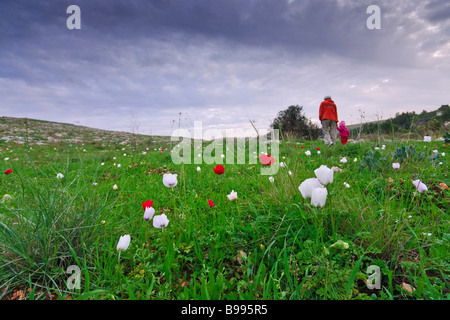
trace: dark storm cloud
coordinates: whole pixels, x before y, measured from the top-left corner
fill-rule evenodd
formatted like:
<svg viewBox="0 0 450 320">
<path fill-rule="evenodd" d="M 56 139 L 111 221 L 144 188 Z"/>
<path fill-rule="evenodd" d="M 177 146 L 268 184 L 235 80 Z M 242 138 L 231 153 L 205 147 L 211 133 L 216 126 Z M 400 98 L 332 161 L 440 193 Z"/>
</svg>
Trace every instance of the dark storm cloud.
<svg viewBox="0 0 450 320">
<path fill-rule="evenodd" d="M 317 105 L 324 94 L 335 94 L 352 114 L 362 100 L 369 101 L 372 108 L 398 108 L 400 103 L 436 103 L 436 93 L 446 82 L 434 82 L 449 69 L 448 5 L 446 1 L 400 1 L 312 0 L 308 1 L 268 0 L 217 0 L 89 1 L 16 1 L 2 0 L 0 4 L 0 106 L 2 113 L 70 122 L 80 119 L 85 124 L 101 127 L 127 129 L 123 123 L 134 117 L 157 130 L 169 134 L 167 130 L 180 113 L 189 114 L 191 119 L 205 119 L 217 125 L 242 126 L 251 116 L 266 126 L 279 110 L 291 104 L 305 105 L 306 115 L 315 119 Z M 367 6 L 378 4 L 382 13 L 382 29 L 373 31 L 366 28 Z M 81 7 L 81 30 L 66 29 L 67 7 L 73 4 Z M 421 92 L 420 96 L 405 100 L 405 92 Z"/>
</svg>

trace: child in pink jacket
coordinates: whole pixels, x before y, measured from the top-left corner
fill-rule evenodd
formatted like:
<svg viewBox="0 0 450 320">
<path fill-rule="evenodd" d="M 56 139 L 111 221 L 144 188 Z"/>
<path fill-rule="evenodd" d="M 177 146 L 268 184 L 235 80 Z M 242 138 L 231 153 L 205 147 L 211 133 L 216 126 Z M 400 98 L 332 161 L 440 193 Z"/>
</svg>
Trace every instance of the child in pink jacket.
<svg viewBox="0 0 450 320">
<path fill-rule="evenodd" d="M 339 126 L 337 128 L 339 132 L 339 137 L 340 135 L 342 145 L 346 145 L 347 144 L 347 140 L 349 136 L 349 131 L 347 127 L 345 125 L 345 121 L 341 121 L 339 124 Z"/>
</svg>

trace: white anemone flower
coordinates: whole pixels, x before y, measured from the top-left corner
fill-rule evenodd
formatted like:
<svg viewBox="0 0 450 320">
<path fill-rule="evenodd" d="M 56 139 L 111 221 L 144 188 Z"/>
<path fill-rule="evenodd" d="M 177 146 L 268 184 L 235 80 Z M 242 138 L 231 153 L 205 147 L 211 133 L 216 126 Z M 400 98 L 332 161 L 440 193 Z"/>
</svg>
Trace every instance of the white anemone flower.
<svg viewBox="0 0 450 320">
<path fill-rule="evenodd" d="M 314 170 L 314 172 L 317 178 L 322 185 L 326 185 L 332 183 L 333 181 L 333 176 L 334 170 L 327 167 L 328 166 L 322 165 L 318 168 L 319 169 Z"/>
<path fill-rule="evenodd" d="M 400 168 L 400 164 L 398 163 L 393 163 L 392 165 L 393 169 L 399 169 Z"/>
<path fill-rule="evenodd" d="M 163 176 L 163 184 L 167 187 L 175 187 L 177 184 L 177 174 L 175 174 L 165 173 Z"/>
<path fill-rule="evenodd" d="M 346 157 L 344 157 L 339 161 L 342 163 L 347 163 L 347 161 Z"/>
<path fill-rule="evenodd" d="M 311 152 L 309 150 L 304 153 L 308 156 L 312 155 L 311 154 Z"/>
<path fill-rule="evenodd" d="M 431 136 L 424 136 L 424 140 L 422 141 L 427 142 L 431 142 Z"/>
<path fill-rule="evenodd" d="M 130 235 L 124 235 L 119 238 L 119 241 L 117 245 L 117 251 L 126 251 L 129 246 L 131 239 Z"/>
<path fill-rule="evenodd" d="M 417 189 L 420 193 L 428 190 L 427 186 L 420 180 L 418 179 L 416 180 L 414 180 L 413 183 Z"/>
<path fill-rule="evenodd" d="M 319 181 L 317 178 L 309 178 L 302 182 L 299 187 L 299 191 L 300 191 L 303 197 L 303 198 L 307 199 L 312 197 L 312 191 L 314 188 L 323 187 L 323 186 Z"/>
<path fill-rule="evenodd" d="M 324 187 L 317 187 L 319 188 L 314 188 L 312 191 L 311 201 L 311 205 L 317 207 L 323 207 L 325 204 L 327 196 L 327 189 Z"/>
<path fill-rule="evenodd" d="M 64 176 L 62 173 L 58 173 L 56 176 L 57 179 L 61 179 L 65 177 Z"/>
<path fill-rule="evenodd" d="M 153 218 L 153 226 L 157 228 L 163 228 L 167 226 L 169 222 L 169 221 L 167 217 L 165 214 L 160 214 L 162 215 L 158 215 Z"/>
<path fill-rule="evenodd" d="M 143 218 L 148 221 L 149 220 L 151 220 L 155 212 L 155 209 L 152 207 L 146 207 L 145 209 Z"/>
<path fill-rule="evenodd" d="M 237 198 L 237 191 L 236 193 L 233 189 L 229 195 L 227 195 L 227 196 L 230 201 L 238 199 Z"/>
</svg>

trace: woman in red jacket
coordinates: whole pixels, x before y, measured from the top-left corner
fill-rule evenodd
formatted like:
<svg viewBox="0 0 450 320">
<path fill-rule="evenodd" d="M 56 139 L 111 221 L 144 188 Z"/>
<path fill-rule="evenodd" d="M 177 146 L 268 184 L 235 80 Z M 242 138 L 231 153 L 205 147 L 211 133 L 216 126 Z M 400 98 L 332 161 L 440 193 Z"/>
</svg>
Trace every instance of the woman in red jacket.
<svg viewBox="0 0 450 320">
<path fill-rule="evenodd" d="M 319 119 L 322 124 L 322 128 L 324 139 L 325 145 L 332 146 L 336 142 L 338 134 L 337 125 L 338 119 L 336 106 L 334 102 L 330 96 L 325 96 L 323 101 L 320 106 L 319 111 Z"/>
</svg>

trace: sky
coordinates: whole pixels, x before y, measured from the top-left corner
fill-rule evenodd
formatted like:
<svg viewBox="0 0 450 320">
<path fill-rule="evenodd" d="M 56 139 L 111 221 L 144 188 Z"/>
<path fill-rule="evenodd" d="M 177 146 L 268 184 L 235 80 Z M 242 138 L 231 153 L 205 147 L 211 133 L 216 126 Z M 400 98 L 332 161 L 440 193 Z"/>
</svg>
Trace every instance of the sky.
<svg viewBox="0 0 450 320">
<path fill-rule="evenodd" d="M 398 112 L 434 110 L 450 102 L 450 1 L 446 0 L 334 0 L 70 0 L 0 0 L 0 116 L 23 117 L 76 124 L 102 129 L 168 136 L 177 128 L 192 130 L 195 121 L 201 121 L 203 129 L 251 129 L 250 119 L 258 129 L 267 129 L 278 113 L 292 105 L 302 105 L 305 116 L 318 123 L 318 109 L 325 95 L 330 95 L 337 105 L 339 119 L 349 124 L 360 123 L 362 115 L 366 121 L 393 117 Z M 373 11 L 366 12 L 372 4 L 380 9 L 379 29 L 368 28 L 367 20 L 373 21 Z M 71 4 L 80 8 L 80 20 L 74 20 L 73 11 L 66 12 Z M 79 23 L 80 29 L 67 28 L 67 21 Z"/>
</svg>

